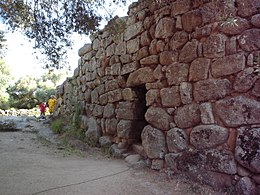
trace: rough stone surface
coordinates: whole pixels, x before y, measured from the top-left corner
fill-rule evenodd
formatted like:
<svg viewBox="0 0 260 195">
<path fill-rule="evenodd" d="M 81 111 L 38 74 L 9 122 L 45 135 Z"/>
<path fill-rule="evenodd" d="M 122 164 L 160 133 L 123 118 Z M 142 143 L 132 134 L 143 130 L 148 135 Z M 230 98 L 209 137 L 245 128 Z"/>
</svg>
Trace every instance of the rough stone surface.
<svg viewBox="0 0 260 195">
<path fill-rule="evenodd" d="M 167 145 L 170 153 L 171 152 L 178 152 L 183 150 L 187 148 L 188 144 L 188 136 L 185 132 L 184 130 L 177 128 L 171 128 L 167 133 Z"/>
<path fill-rule="evenodd" d="M 166 144 L 164 134 L 159 130 L 148 125 L 143 129 L 141 137 L 142 137 L 142 144 L 144 147 L 144 149 L 148 157 L 152 159 L 155 158 L 162 158 L 162 154 L 163 156 L 166 152 Z"/>
<path fill-rule="evenodd" d="M 250 29 L 245 31 L 240 35 L 240 36 L 238 40 L 240 46 L 243 50 L 248 51 L 255 51 L 259 49 L 260 47 L 260 29 Z"/>
<path fill-rule="evenodd" d="M 124 153 L 128 151 L 127 150 L 123 148 L 119 148 L 118 145 L 119 144 L 114 144 L 109 148 L 109 152 L 112 157 L 117 158 L 122 158 Z"/>
<path fill-rule="evenodd" d="M 234 157 L 232 153 L 228 151 L 224 150 L 213 149 L 205 152 L 206 160 L 206 169 L 213 171 L 222 172 L 220 173 L 235 174 L 237 171 L 237 165 Z"/>
<path fill-rule="evenodd" d="M 189 39 L 188 38 L 188 34 L 184 31 L 179 31 L 175 33 L 172 37 L 170 41 L 170 46 L 173 51 L 180 48 L 187 43 Z"/>
<path fill-rule="evenodd" d="M 212 58 L 216 58 L 223 57 L 225 54 L 225 43 L 227 39 L 226 35 L 218 34 L 216 35 L 212 35 L 206 39 L 206 40 L 203 44 L 203 54 L 205 57 Z"/>
<path fill-rule="evenodd" d="M 159 159 L 154 159 L 153 161 L 152 159 L 151 169 L 156 170 L 161 170 L 164 166 L 164 161 Z"/>
<path fill-rule="evenodd" d="M 244 177 L 240 179 L 237 183 L 235 187 L 237 193 L 240 193 L 244 195 L 252 195 L 256 194 L 256 187 L 254 183 L 253 183 L 249 177 Z"/>
<path fill-rule="evenodd" d="M 191 0 L 179 0 L 175 1 L 172 5 L 172 10 L 171 12 L 173 16 L 174 16 L 186 13 L 187 12 L 188 12 L 191 6 Z"/>
<path fill-rule="evenodd" d="M 233 18 L 226 21 L 223 21 L 220 26 L 220 31 L 223 32 L 228 35 L 236 35 L 241 33 L 250 27 L 249 22 L 245 19 L 238 17 L 237 18 Z"/>
<path fill-rule="evenodd" d="M 122 149 L 135 148 L 138 153 L 147 159 L 147 165 L 156 170 L 165 169 L 175 173 L 186 172 L 192 179 L 212 186 L 217 189 L 231 187 L 232 190 L 238 181 L 239 183 L 236 194 L 251 193 L 243 188 L 244 182 L 240 177 L 250 177 L 251 183 L 259 184 L 259 176 L 259 153 L 255 150 L 259 144 L 258 130 L 260 126 L 260 72 L 260 37 L 259 20 L 260 0 L 162 0 L 158 3 L 141 0 L 129 6 L 128 16 L 114 19 L 103 29 L 91 36 L 92 43 L 84 45 L 79 51 L 78 67 L 74 70 L 74 75 L 66 80 L 57 90 L 57 95 L 63 99 L 54 116 L 60 116 L 70 120 L 71 115 L 75 112 L 75 106 L 80 105 L 81 127 L 87 131 L 89 118 L 96 120 L 96 128 L 102 129 L 102 137 L 107 136 L 112 139 L 111 151 L 115 151 L 116 155 L 122 155 Z M 141 136 L 142 130 L 146 126 L 145 136 Z M 248 129 L 242 132 L 240 128 Z"/>
<path fill-rule="evenodd" d="M 202 23 L 202 15 L 200 11 L 201 10 L 194 10 L 189 12 L 188 12 L 182 15 L 182 19 L 183 29 L 186 31 L 190 32 L 196 28 L 196 27 L 200 27 L 200 26 Z"/>
<path fill-rule="evenodd" d="M 157 64 L 159 63 L 159 57 L 156 55 L 152 55 L 150 56 L 149 56 L 140 60 L 140 64 L 143 65 L 148 65 L 146 66 Z"/>
<path fill-rule="evenodd" d="M 216 112 L 217 116 L 221 119 L 226 126 L 231 127 L 237 127 L 243 125 L 247 125 L 260 123 L 260 102 L 255 100 L 251 99 L 241 96 L 237 96 L 237 97 L 225 99 L 226 100 L 220 100 L 216 102 Z"/>
<path fill-rule="evenodd" d="M 155 104 L 160 102 L 160 94 L 158 89 L 150 89 L 146 94 L 146 105 L 149 106 L 154 104 L 155 102 Z"/>
<path fill-rule="evenodd" d="M 226 142 L 228 138 L 229 134 L 228 129 L 215 125 L 200 125 L 193 128 L 190 135 L 190 143 L 198 149 L 213 148 Z"/>
<path fill-rule="evenodd" d="M 237 143 L 235 153 L 235 157 L 238 162 L 243 166 L 255 173 L 260 173 L 260 128 L 252 128 L 242 127 L 238 129 L 237 141 L 235 142 Z"/>
<path fill-rule="evenodd" d="M 180 153 L 170 153 L 166 155 L 165 156 L 166 166 L 170 167 L 172 169 L 177 172 L 191 172 L 196 171 L 200 172 L 200 170 L 216 171 L 222 173 L 235 174 L 237 169 L 235 160 L 231 153 L 227 151 L 214 149 L 215 150 L 200 151 L 202 150 L 186 150 Z"/>
<path fill-rule="evenodd" d="M 147 111 L 145 115 L 145 117 L 146 121 L 155 127 L 161 130 L 169 130 L 171 119 L 170 115 L 163 109 L 162 108 L 150 107 Z"/>
<path fill-rule="evenodd" d="M 187 63 L 192 61 L 198 57 L 197 50 L 198 45 L 198 41 L 195 39 L 192 40 L 192 41 L 185 44 L 180 53 L 179 57 L 179 61 L 182 62 Z"/>
<path fill-rule="evenodd" d="M 155 37 L 158 38 L 167 38 L 172 36 L 174 32 L 175 28 L 175 20 L 171 18 L 165 17 L 160 20 L 156 26 L 155 33 Z"/>
<path fill-rule="evenodd" d="M 257 97 L 260 97 L 260 79 L 258 79 L 255 83 L 255 84 L 252 90 L 252 94 Z"/>
<path fill-rule="evenodd" d="M 175 116 L 174 115 L 174 120 L 178 127 L 183 128 L 188 128 L 199 124 L 201 120 L 200 118 L 200 114 L 199 105 L 197 104 L 189 104 L 191 105 L 186 105 L 177 109 Z"/>
<path fill-rule="evenodd" d="M 215 123 L 215 119 L 214 119 L 212 107 L 211 103 L 202 103 L 200 106 L 201 118 L 201 122 L 204 124 L 211 124 Z"/>
<path fill-rule="evenodd" d="M 166 72 L 166 77 L 169 85 L 177 85 L 184 81 L 187 81 L 187 78 L 189 70 L 189 65 L 187 64 L 182 63 L 178 63 L 176 64 L 172 64 L 167 67 Z"/>
<path fill-rule="evenodd" d="M 251 23 L 255 26 L 259 28 L 260 28 L 260 14 L 258 14 L 254 15 L 251 19 Z"/>
<path fill-rule="evenodd" d="M 178 57 L 178 53 L 176 52 L 169 51 L 165 51 L 161 53 L 160 54 L 159 60 L 161 65 L 169 65 L 173 63 L 173 62 L 177 62 Z"/>
<path fill-rule="evenodd" d="M 117 133 L 118 137 L 123 138 L 132 138 L 131 135 L 132 131 L 131 131 L 133 124 L 134 123 L 130 120 L 120 120 L 120 121 L 117 125 Z"/>
<path fill-rule="evenodd" d="M 234 89 L 239 92 L 247 92 L 254 84 L 258 77 L 254 74 L 254 69 L 250 67 L 245 69 L 239 73 L 237 75 L 236 79 L 234 83 Z"/>
<path fill-rule="evenodd" d="M 138 154 L 133 154 L 135 155 L 130 155 L 125 158 L 125 161 L 131 165 L 132 166 L 136 164 L 137 162 L 141 160 L 141 156 Z"/>
<path fill-rule="evenodd" d="M 170 88 L 164 88 L 160 90 L 160 94 L 162 101 L 162 105 L 165 107 L 175 107 L 180 105 L 181 103 L 181 99 L 179 89 L 177 86 L 174 86 Z"/>
<path fill-rule="evenodd" d="M 235 54 L 233 55 L 227 56 L 219 59 L 212 63 L 211 69 L 212 71 L 213 76 L 217 78 L 218 77 L 219 77 L 236 73 L 244 69 L 245 67 L 245 58 L 244 54 Z"/>
<path fill-rule="evenodd" d="M 92 48 L 91 44 L 86 44 L 81 48 L 79 49 L 78 54 L 80 56 L 82 56 L 87 53 L 91 51 L 92 49 Z"/>
<path fill-rule="evenodd" d="M 112 138 L 109 136 L 101 136 L 99 139 L 99 143 L 101 147 L 110 147 L 112 144 Z"/>
<path fill-rule="evenodd" d="M 216 100 L 224 97 L 230 94 L 232 90 L 232 84 L 229 80 L 225 79 L 207 79 L 209 80 L 204 80 L 196 82 L 194 85 L 194 97 L 195 101 L 199 101 Z"/>
<path fill-rule="evenodd" d="M 195 81 L 204 80 L 208 78 L 208 74 L 210 65 L 210 60 L 206 58 L 199 58 L 195 60 L 191 63 L 191 64 L 189 72 L 189 81 Z"/>
<path fill-rule="evenodd" d="M 259 1 L 255 0 L 237 0 L 238 10 L 238 15 L 244 17 L 254 15 L 252 14 L 257 13 L 257 10 L 260 6 L 260 5 Z"/>
<path fill-rule="evenodd" d="M 141 68 L 130 74 L 128 79 L 127 82 L 127 86 L 130 87 L 136 86 L 144 84 L 148 82 L 154 82 L 155 80 L 155 78 L 153 76 L 153 71 L 152 69 L 148 67 L 143 67 L 145 68 Z"/>
<path fill-rule="evenodd" d="M 180 92 L 181 100 L 183 104 L 191 104 L 193 99 L 192 92 L 192 84 L 187 82 L 182 82 L 180 85 Z"/>
<path fill-rule="evenodd" d="M 101 130 L 97 123 L 97 121 L 93 118 L 89 118 L 87 122 L 87 126 L 88 126 L 87 130 L 85 134 L 87 143 L 88 143 L 93 146 L 95 146 L 98 142 L 101 135 Z"/>
<path fill-rule="evenodd" d="M 128 27 L 127 28 L 125 32 L 124 37 L 125 41 L 127 41 L 131 39 L 132 38 L 133 38 L 142 33 L 143 29 L 142 22 L 138 22 L 138 23 L 133 24 Z"/>
</svg>

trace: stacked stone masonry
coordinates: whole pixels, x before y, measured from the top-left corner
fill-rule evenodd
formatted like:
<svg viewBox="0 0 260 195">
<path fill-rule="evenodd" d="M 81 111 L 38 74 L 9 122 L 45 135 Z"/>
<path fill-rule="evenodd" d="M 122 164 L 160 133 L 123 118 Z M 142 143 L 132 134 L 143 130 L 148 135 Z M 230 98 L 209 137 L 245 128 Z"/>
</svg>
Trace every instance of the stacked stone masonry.
<svg viewBox="0 0 260 195">
<path fill-rule="evenodd" d="M 129 7 L 128 16 L 111 20 L 105 28 L 91 37 L 92 44 L 85 44 L 78 52 L 80 58 L 73 77 L 66 80 L 58 89 L 58 95 L 62 96 L 63 102 L 57 111 L 60 116 L 68 116 L 75 112 L 75 107 L 80 106 L 81 110 L 81 126 L 86 129 L 86 135 L 89 140 L 102 146 L 112 145 L 113 150 L 124 151 L 128 149 L 134 149 L 146 159 L 151 168 L 170 170 L 174 173 L 188 172 L 197 180 L 203 179 L 207 184 L 224 188 L 232 186 L 242 194 L 259 194 L 260 176 L 260 0 L 163 0 L 159 1 L 149 0 L 140 0 Z"/>
</svg>

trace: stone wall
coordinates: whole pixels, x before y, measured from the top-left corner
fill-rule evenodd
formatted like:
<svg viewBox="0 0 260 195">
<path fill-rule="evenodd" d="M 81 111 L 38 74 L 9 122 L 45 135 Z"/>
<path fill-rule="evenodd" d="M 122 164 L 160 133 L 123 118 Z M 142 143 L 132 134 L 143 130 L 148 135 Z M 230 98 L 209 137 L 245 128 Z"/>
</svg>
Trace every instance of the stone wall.
<svg viewBox="0 0 260 195">
<path fill-rule="evenodd" d="M 58 115 L 70 116 L 78 105 L 81 110 L 81 126 L 85 128 L 88 141 L 102 146 L 111 145 L 111 150 L 119 153 L 131 148 L 143 156 L 152 169 L 164 169 L 174 173 L 187 172 L 195 179 L 202 181 L 214 186 L 226 187 L 233 186 L 242 194 L 255 194 L 259 190 L 260 178 L 260 0 L 163 0 L 158 3 L 147 0 L 140 0 L 129 7 L 128 17 L 112 19 L 105 28 L 91 37 L 92 43 L 84 45 L 78 52 L 80 58 L 73 77 L 65 81 L 58 89 L 58 95 L 62 96 L 63 102 L 57 110 Z"/>
</svg>

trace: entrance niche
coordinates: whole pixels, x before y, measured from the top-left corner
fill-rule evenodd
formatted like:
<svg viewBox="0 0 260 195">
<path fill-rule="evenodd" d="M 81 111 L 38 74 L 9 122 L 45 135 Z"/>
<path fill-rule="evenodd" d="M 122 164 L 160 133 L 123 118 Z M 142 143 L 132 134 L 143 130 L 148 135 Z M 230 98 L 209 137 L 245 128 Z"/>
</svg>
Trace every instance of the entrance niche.
<svg viewBox="0 0 260 195">
<path fill-rule="evenodd" d="M 146 85 L 140 85 L 132 88 L 136 95 L 136 97 L 134 109 L 134 115 L 136 116 L 136 120 L 133 121 L 132 125 L 132 129 L 135 139 L 135 143 L 141 143 L 141 135 L 143 128 L 147 125 L 148 125 L 147 121 L 145 119 L 145 114 L 147 110 L 146 101 L 146 96 L 147 90 L 145 86 Z"/>
</svg>

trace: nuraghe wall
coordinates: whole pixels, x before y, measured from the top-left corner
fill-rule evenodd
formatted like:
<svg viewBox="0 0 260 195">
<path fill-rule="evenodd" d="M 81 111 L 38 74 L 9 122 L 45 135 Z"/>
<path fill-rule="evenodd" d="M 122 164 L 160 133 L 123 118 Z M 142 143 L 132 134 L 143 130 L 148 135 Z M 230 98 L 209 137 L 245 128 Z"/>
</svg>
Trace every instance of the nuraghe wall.
<svg viewBox="0 0 260 195">
<path fill-rule="evenodd" d="M 143 156 L 150 167 L 157 170 L 166 170 L 173 173 L 189 173 L 192 178 L 220 188 L 232 186 L 241 194 L 251 194 L 258 193 L 260 178 L 260 44 L 260 0 L 177 0 L 156 2 L 147 0 L 132 4 L 129 8 L 128 17 L 112 19 L 105 28 L 91 37 L 92 44 L 85 44 L 78 52 L 80 58 L 73 77 L 66 80 L 58 89 L 58 95 L 62 96 L 63 100 L 56 113 L 61 116 L 71 116 L 78 104 L 81 112 L 81 127 L 85 129 L 88 142 L 103 146 L 109 146 L 115 155 L 120 155 L 127 150 L 133 150 Z"/>
</svg>

